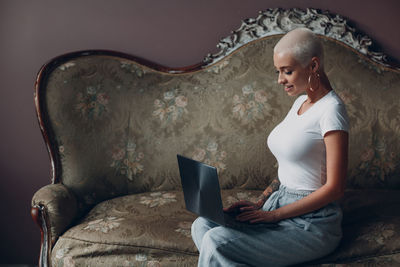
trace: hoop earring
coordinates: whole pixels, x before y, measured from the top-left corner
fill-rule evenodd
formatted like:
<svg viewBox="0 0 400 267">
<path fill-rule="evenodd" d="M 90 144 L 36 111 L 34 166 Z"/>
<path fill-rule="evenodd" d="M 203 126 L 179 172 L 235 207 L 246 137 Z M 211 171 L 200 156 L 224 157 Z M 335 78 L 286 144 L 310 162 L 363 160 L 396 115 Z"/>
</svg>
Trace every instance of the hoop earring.
<svg viewBox="0 0 400 267">
<path fill-rule="evenodd" d="M 311 73 L 308 78 L 308 83 L 310 91 L 314 92 L 314 90 L 311 86 Z"/>
<path fill-rule="evenodd" d="M 308 83 L 310 91 L 314 92 L 314 90 L 311 85 L 311 74 L 310 74 L 308 79 Z M 320 74 L 319 76 L 318 72 L 316 75 L 318 79 L 319 82 L 319 80 Z"/>
</svg>

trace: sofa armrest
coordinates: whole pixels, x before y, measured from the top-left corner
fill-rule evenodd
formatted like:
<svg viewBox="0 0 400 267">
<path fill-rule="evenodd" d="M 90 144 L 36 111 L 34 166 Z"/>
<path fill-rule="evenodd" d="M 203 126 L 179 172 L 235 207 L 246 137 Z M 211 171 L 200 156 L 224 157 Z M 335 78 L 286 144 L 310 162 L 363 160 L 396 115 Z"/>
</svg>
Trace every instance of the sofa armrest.
<svg viewBox="0 0 400 267">
<path fill-rule="evenodd" d="M 67 187 L 62 184 L 51 184 L 43 187 L 35 193 L 32 199 L 32 215 L 43 231 L 43 226 L 45 226 L 48 233 L 49 241 L 52 242 L 48 245 L 53 245 L 57 239 L 67 228 L 77 216 L 77 201 L 73 193 Z M 40 216 L 36 215 L 38 212 Z"/>
</svg>

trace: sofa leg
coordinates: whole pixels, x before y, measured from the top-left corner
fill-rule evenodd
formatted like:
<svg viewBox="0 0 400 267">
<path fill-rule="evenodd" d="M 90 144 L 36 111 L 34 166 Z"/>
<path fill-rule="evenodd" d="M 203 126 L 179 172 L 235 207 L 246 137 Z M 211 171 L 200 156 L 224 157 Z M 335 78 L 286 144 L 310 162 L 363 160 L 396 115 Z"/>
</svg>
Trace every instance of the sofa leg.
<svg viewBox="0 0 400 267">
<path fill-rule="evenodd" d="M 38 205 L 36 205 L 31 208 L 31 215 L 33 219 L 38 225 L 40 229 L 41 235 L 41 243 L 39 259 L 39 263 L 38 267 L 49 267 L 50 263 L 49 259 L 51 246 L 51 240 L 48 226 L 48 222 L 45 209 L 44 206 Z"/>
</svg>

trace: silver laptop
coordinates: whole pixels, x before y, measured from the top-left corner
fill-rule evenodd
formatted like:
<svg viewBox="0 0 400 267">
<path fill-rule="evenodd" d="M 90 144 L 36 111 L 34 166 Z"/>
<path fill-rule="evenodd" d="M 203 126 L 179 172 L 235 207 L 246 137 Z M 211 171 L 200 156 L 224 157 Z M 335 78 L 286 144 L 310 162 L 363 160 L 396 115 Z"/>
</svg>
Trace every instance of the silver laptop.
<svg viewBox="0 0 400 267">
<path fill-rule="evenodd" d="M 225 213 L 223 210 L 220 188 L 217 171 L 215 167 L 206 164 L 180 155 L 177 155 L 178 162 L 182 186 L 184 194 L 186 209 L 215 223 L 224 226 L 236 228 L 249 227 L 249 226 L 254 227 L 277 226 L 271 223 L 265 224 L 251 224 L 247 222 L 242 222 L 235 220 L 236 213 Z"/>
</svg>

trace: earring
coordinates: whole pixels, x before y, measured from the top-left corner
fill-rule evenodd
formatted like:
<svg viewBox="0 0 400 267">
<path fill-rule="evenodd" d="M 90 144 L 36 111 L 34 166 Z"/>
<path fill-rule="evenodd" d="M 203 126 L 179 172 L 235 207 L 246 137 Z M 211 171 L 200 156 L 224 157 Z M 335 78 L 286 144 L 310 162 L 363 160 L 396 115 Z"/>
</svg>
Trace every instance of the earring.
<svg viewBox="0 0 400 267">
<path fill-rule="evenodd" d="M 311 73 L 308 79 L 308 83 L 310 91 L 314 92 L 314 90 L 311 85 Z M 318 72 L 316 75 L 318 79 L 319 82 L 319 80 L 320 74 L 319 76 Z"/>
<path fill-rule="evenodd" d="M 310 74 L 308 79 L 308 83 L 310 91 L 314 92 L 313 91 L 315 90 L 311 87 L 311 74 Z"/>
</svg>

